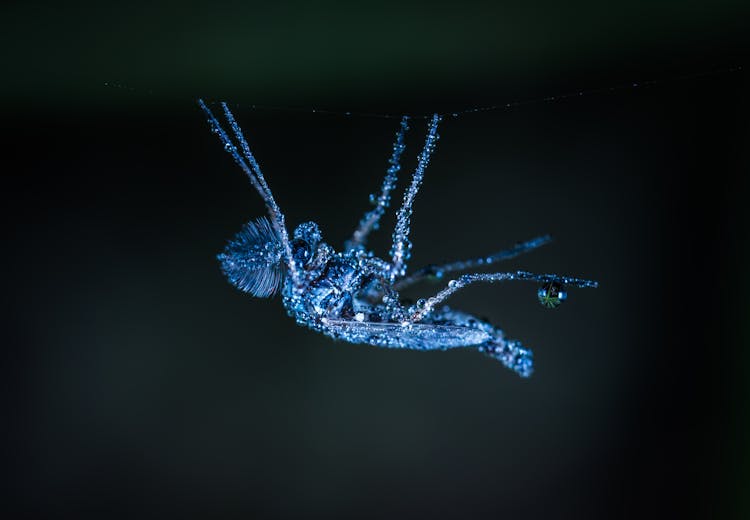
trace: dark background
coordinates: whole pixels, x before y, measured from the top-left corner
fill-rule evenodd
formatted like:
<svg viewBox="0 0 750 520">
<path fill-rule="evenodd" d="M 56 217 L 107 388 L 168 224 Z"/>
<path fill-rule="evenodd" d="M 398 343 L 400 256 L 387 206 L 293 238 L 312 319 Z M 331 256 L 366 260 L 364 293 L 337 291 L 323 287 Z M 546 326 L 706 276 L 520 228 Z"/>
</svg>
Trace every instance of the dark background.
<svg viewBox="0 0 750 520">
<path fill-rule="evenodd" d="M 519 5 L 283 4 L 239 4 L 13 5 L 2 7 L 3 208 L 6 215 L 3 461 L 6 477 L 2 502 L 20 516 L 224 516 L 302 518 L 475 518 L 746 517 L 750 512 L 747 433 L 747 223 L 748 119 L 746 62 L 748 9 L 741 2 L 569 3 L 528 8 Z M 194 98 L 230 100 L 291 227 L 313 218 L 336 248 L 352 231 L 384 173 L 397 120 L 310 113 L 311 107 L 360 112 L 425 114 L 512 103 L 512 107 L 447 119 L 413 217 L 414 266 L 475 256 L 549 231 L 555 243 L 503 266 L 599 279 L 601 289 L 571 291 L 569 302 L 553 312 L 541 308 L 528 284 L 474 287 L 455 297 L 452 304 L 488 317 L 534 350 L 538 371 L 526 381 L 473 351 L 407 353 L 335 342 L 294 325 L 277 299 L 255 300 L 236 291 L 223 280 L 214 256 L 242 223 L 263 214 L 262 202 L 211 134 Z M 424 136 L 424 121 L 414 120 L 404 163 L 403 186 Z M 395 207 L 372 244 L 381 255 L 387 251 Z M 419 298 L 439 289 L 425 284 L 409 294 Z M 252 104 L 274 105 L 301 111 L 251 109 Z"/>
</svg>

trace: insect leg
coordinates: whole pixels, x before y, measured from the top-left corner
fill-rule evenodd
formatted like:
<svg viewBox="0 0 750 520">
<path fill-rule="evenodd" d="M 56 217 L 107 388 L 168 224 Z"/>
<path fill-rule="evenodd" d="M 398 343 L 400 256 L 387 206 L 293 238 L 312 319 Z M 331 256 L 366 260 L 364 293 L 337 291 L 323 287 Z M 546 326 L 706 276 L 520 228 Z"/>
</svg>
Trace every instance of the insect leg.
<svg viewBox="0 0 750 520">
<path fill-rule="evenodd" d="M 275 202 L 262 172 L 255 158 L 250 149 L 246 139 L 240 127 L 236 121 L 231 111 L 225 102 L 220 102 L 226 118 L 236 138 L 240 145 L 243 155 L 250 165 L 251 168 L 262 189 L 261 194 L 264 200 L 269 202 L 275 205 Z"/>
<path fill-rule="evenodd" d="M 410 322 L 418 322 L 428 315 L 436 305 L 444 301 L 457 291 L 471 284 L 479 282 L 493 283 L 504 281 L 519 280 L 534 281 L 543 283 L 552 282 L 557 282 L 565 285 L 577 287 L 598 287 L 598 283 L 594 281 L 550 274 L 536 274 L 524 271 L 516 271 L 518 272 L 465 274 L 449 282 L 447 287 L 428 299 L 410 315 Z"/>
<path fill-rule="evenodd" d="M 405 134 L 408 129 L 408 117 L 404 116 L 401 120 L 400 126 L 393 144 L 392 154 L 388 162 L 390 166 L 383 181 L 380 194 L 376 199 L 374 195 L 371 195 L 371 201 L 376 207 L 367 212 L 360 221 L 358 227 L 354 232 L 351 239 L 346 242 L 345 249 L 348 250 L 355 249 L 360 246 L 364 245 L 370 232 L 378 227 L 378 222 L 390 204 L 390 194 L 396 185 L 398 173 L 401 169 L 400 160 L 402 154 L 405 148 L 404 139 Z"/>
<path fill-rule="evenodd" d="M 405 193 L 402 205 L 397 214 L 397 223 L 393 235 L 393 243 L 391 251 L 392 259 L 392 264 L 390 276 L 391 282 L 405 275 L 407 262 L 410 257 L 411 244 L 408 239 L 413 202 L 422 182 L 425 170 L 439 138 L 437 128 L 441 118 L 439 114 L 434 114 L 428 126 L 428 132 L 424 146 L 418 158 L 418 163 L 412 178 L 412 182 Z"/>
<path fill-rule="evenodd" d="M 426 278 L 430 278 L 441 279 L 448 272 L 460 271 L 492 264 L 496 262 L 513 258 L 542 246 L 550 242 L 552 238 L 548 235 L 544 235 L 524 242 L 519 242 L 510 248 L 482 257 L 435 266 L 436 265 L 429 265 L 398 281 L 394 285 L 394 289 L 401 290 L 418 282 Z"/>
<path fill-rule="evenodd" d="M 284 249 L 285 260 L 293 279 L 298 282 L 300 278 L 298 270 L 292 258 L 291 247 L 285 224 L 285 219 L 270 190 L 259 166 L 251 152 L 248 144 L 239 126 L 236 122 L 226 103 L 222 103 L 223 110 L 236 138 L 240 143 L 245 159 L 240 154 L 236 146 L 226 133 L 217 119 L 201 98 L 198 103 L 206 115 L 211 126 L 212 131 L 218 135 L 225 149 L 245 173 L 253 186 L 263 199 L 270 217 L 272 225 L 278 236 Z"/>
</svg>

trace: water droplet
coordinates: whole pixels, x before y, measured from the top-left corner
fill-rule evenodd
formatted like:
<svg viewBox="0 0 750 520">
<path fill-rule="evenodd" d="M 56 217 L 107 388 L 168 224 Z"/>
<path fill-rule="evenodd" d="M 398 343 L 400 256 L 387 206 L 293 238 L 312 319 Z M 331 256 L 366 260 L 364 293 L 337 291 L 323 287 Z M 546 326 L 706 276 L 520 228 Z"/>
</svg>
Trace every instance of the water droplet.
<svg viewBox="0 0 750 520">
<path fill-rule="evenodd" d="M 417 300 L 416 305 L 419 309 L 424 308 L 427 302 L 426 301 L 424 298 L 421 298 Z"/>
<path fill-rule="evenodd" d="M 545 283 L 539 287 L 537 294 L 539 301 L 544 307 L 552 309 L 558 307 L 567 297 L 567 292 L 564 286 L 560 283 L 556 281 L 551 281 Z"/>
<path fill-rule="evenodd" d="M 451 288 L 455 288 L 459 286 L 459 282 L 456 280 L 450 280 L 448 283 L 448 287 Z"/>
<path fill-rule="evenodd" d="M 424 272 L 429 280 L 434 281 L 441 279 L 444 275 L 444 271 L 440 269 L 434 265 L 429 265 L 424 268 Z"/>
</svg>

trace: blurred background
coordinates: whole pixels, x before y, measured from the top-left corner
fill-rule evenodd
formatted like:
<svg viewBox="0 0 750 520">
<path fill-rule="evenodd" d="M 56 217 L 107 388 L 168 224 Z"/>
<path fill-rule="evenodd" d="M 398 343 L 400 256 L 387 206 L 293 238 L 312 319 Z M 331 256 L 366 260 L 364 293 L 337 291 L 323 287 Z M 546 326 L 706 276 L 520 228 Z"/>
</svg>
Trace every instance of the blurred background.
<svg viewBox="0 0 750 520">
<path fill-rule="evenodd" d="M 3 376 L 3 503 L 16 517 L 173 516 L 268 518 L 616 518 L 649 517 L 748 518 L 748 416 L 748 212 L 747 2 L 630 2 L 416 4 L 385 3 L 253 3 L 6 4 L 1 8 L 4 205 L 6 223 Z M 335 342 L 294 325 L 277 299 L 256 300 L 235 290 L 222 278 L 215 256 L 244 222 L 264 214 L 261 200 L 215 139 L 195 102 L 196 97 L 230 101 L 291 227 L 311 218 L 320 224 L 326 240 L 338 248 L 353 230 L 384 175 L 398 119 L 340 115 L 344 112 L 420 115 L 511 103 L 511 107 L 446 119 L 413 216 L 414 267 L 488 253 L 547 232 L 555 243 L 501 267 L 597 278 L 600 289 L 571 291 L 568 302 L 553 312 L 541 307 L 530 284 L 473 287 L 456 296 L 451 304 L 488 318 L 534 350 L 537 372 L 527 381 L 473 351 L 401 352 Z M 413 168 L 426 124 L 415 118 L 407 142 L 401 186 Z M 371 245 L 381 255 L 388 251 L 394 207 Z M 406 296 L 428 296 L 440 288 L 426 283 Z"/>
</svg>

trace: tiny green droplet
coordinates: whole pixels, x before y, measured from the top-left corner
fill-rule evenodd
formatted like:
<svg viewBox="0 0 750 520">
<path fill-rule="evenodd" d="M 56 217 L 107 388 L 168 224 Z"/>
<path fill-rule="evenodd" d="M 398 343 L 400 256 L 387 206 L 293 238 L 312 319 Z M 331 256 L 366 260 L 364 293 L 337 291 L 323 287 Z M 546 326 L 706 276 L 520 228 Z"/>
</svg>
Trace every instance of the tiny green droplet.
<svg viewBox="0 0 750 520">
<path fill-rule="evenodd" d="M 556 281 L 551 281 L 545 283 L 539 287 L 537 294 L 539 301 L 544 307 L 552 309 L 557 308 L 561 303 L 567 299 L 567 291 L 563 285 Z"/>
</svg>

